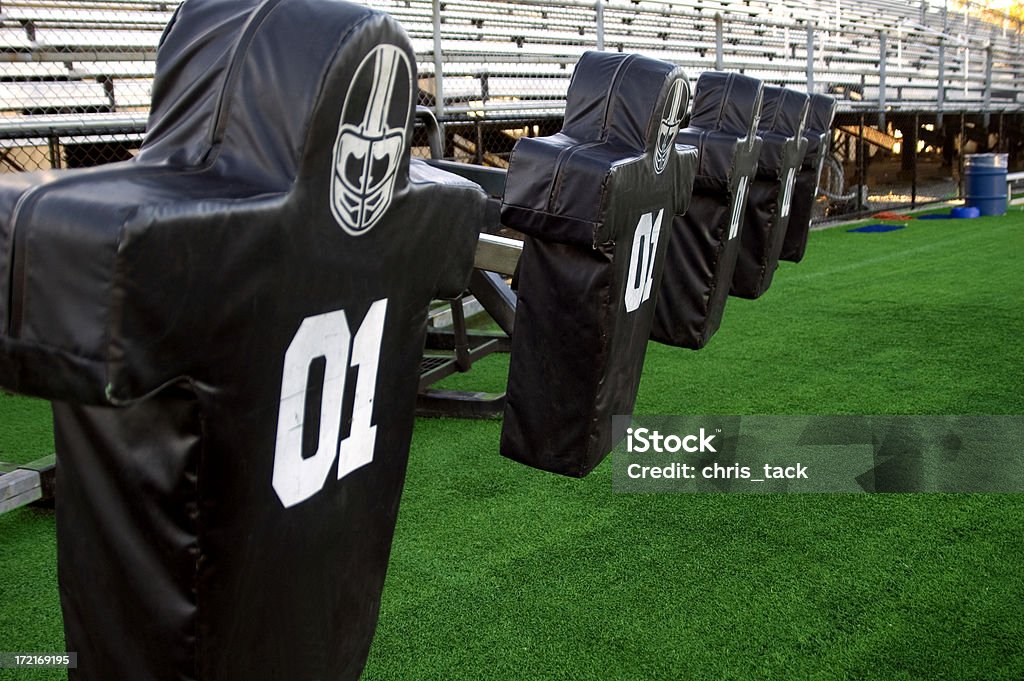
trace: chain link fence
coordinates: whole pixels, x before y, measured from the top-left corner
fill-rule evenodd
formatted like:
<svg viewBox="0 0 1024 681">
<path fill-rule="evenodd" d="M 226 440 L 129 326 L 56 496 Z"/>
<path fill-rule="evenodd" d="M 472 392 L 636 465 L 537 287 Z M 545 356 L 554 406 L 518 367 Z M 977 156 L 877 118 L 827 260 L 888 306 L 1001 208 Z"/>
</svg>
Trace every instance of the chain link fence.
<svg viewBox="0 0 1024 681">
<path fill-rule="evenodd" d="M 3 0 L 0 4 L 0 170 L 13 171 L 86 166 L 129 158 L 141 141 L 149 105 L 157 42 L 178 3 L 143 0 L 119 0 L 58 2 L 53 0 Z"/>
<path fill-rule="evenodd" d="M 1000 15 L 982 15 L 968 3 L 955 12 L 936 0 L 896 5 L 878 0 L 803 3 L 796 0 L 695 0 L 687 2 L 576 0 L 369 0 L 365 3 L 390 12 L 406 27 L 418 59 L 420 104 L 434 111 L 444 130 L 442 154 L 451 159 L 504 168 L 519 137 L 549 135 L 559 130 L 572 68 L 584 51 L 594 49 L 646 53 L 684 66 L 693 82 L 707 69 L 739 71 L 777 85 L 834 95 L 841 100 L 831 154 L 823 175 L 818 217 L 830 217 L 953 198 L 961 194 L 963 155 L 980 151 L 1008 152 L 1012 171 L 1021 167 L 1024 58 L 1020 24 Z M 130 158 L 141 144 L 147 116 L 158 40 L 179 2 L 171 0 L 0 0 L 0 172 L 86 166 Z M 417 156 L 430 155 L 424 134 L 413 139 Z"/>
</svg>

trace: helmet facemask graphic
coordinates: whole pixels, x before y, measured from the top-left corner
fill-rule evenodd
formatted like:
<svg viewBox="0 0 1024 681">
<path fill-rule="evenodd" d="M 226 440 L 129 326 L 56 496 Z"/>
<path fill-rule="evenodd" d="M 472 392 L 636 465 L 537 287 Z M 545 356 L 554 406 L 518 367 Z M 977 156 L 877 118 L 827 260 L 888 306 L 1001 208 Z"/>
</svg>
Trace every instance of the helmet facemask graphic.
<svg viewBox="0 0 1024 681">
<path fill-rule="evenodd" d="M 685 83 L 683 79 L 678 79 L 673 83 L 667 98 L 665 107 L 659 127 L 657 142 L 655 151 L 654 166 L 656 174 L 661 174 L 665 168 L 683 117 L 687 99 L 684 95 Z"/>
<path fill-rule="evenodd" d="M 404 51 L 392 45 L 385 44 L 375 47 L 361 62 L 346 97 L 334 151 L 333 177 L 331 184 L 331 208 L 336 221 L 351 235 L 364 234 L 378 222 L 390 206 L 399 167 L 406 149 L 407 124 L 412 102 L 412 73 L 408 59 Z"/>
</svg>

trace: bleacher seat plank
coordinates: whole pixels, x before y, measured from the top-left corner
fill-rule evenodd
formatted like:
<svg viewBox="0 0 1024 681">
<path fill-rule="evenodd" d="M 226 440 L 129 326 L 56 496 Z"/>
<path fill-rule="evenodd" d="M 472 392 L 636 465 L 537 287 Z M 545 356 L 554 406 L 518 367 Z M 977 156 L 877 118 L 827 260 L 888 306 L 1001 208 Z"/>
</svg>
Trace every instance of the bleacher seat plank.
<svg viewBox="0 0 1024 681">
<path fill-rule="evenodd" d="M 153 79 L 118 79 L 114 81 L 113 92 L 114 106 L 119 108 L 132 107 L 148 108 L 151 98 Z"/>
<path fill-rule="evenodd" d="M 0 51 L 13 50 L 21 50 L 32 49 L 33 43 L 28 38 L 24 30 L 20 28 L 14 28 L 3 25 L 0 29 Z M 0 58 L 2 58 L 2 52 L 0 52 Z"/>
<path fill-rule="evenodd" d="M 115 48 L 119 50 L 146 48 L 155 49 L 161 35 L 161 31 L 148 31 L 57 28 L 51 29 L 44 28 L 36 31 L 36 45 L 40 47 L 76 50 L 80 51 Z"/>
<path fill-rule="evenodd" d="M 4 3 L 3 18 L 15 21 L 31 21 L 40 26 L 78 28 L 87 26 L 100 27 L 127 27 L 162 31 L 172 16 L 172 11 L 151 11 L 69 8 L 68 4 L 44 6 L 21 5 L 13 3 Z"/>
<path fill-rule="evenodd" d="M 0 63 L 0 75 L 6 79 L 38 79 L 52 80 L 66 78 L 73 75 L 66 65 L 60 62 L 12 62 L 8 63 Z"/>
<path fill-rule="evenodd" d="M 96 82 L 78 81 L 38 81 L 4 83 L 0 93 L 0 109 L 7 111 L 37 109 L 95 108 L 110 106 L 110 101 L 102 85 Z"/>
<path fill-rule="evenodd" d="M 155 62 L 151 60 L 137 60 L 133 61 L 83 61 L 74 63 L 72 73 L 78 76 L 85 77 L 85 76 L 96 77 L 104 76 L 114 78 L 152 78 L 155 72 Z"/>
</svg>

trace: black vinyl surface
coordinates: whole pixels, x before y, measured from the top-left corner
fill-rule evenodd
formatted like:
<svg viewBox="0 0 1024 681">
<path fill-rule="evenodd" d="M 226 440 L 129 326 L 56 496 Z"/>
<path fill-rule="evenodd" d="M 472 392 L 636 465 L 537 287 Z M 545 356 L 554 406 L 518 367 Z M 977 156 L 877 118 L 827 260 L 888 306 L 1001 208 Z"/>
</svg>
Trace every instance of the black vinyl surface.
<svg viewBox="0 0 1024 681">
<path fill-rule="evenodd" d="M 686 109 L 690 91 L 681 69 L 665 62 L 635 55 L 589 52 L 579 62 L 569 89 L 563 131 L 549 138 L 521 138 L 512 154 L 502 209 L 502 223 L 527 235 L 517 277 L 518 296 L 501 445 L 501 454 L 541 469 L 572 476 L 584 476 L 605 457 L 623 433 L 612 433 L 612 415 L 632 415 L 667 245 L 668 230 L 674 216 L 686 210 L 693 181 L 696 149 L 675 144 L 679 123 Z"/>
<path fill-rule="evenodd" d="M 698 167 L 689 211 L 673 219 L 671 238 L 650 338 L 666 344 L 694 349 L 702 348 L 719 328 L 728 297 L 738 254 L 749 185 L 756 171 L 761 142 L 757 132 L 762 103 L 762 82 L 736 73 L 704 72 L 697 81 L 690 125 L 679 132 L 678 141 L 698 148 Z"/>
<path fill-rule="evenodd" d="M 0 195 L 0 385 L 54 400 L 58 466 L 57 514 L 59 578 L 68 649 L 79 653 L 72 680 L 302 681 L 356 679 L 365 663 L 374 631 L 407 460 L 429 300 L 458 294 L 466 285 L 487 200 L 479 186 L 409 158 L 417 64 L 408 39 L 394 20 L 382 13 L 337 0 L 190 0 L 179 7 L 160 45 L 148 136 L 135 160 L 88 170 L 2 176 Z"/>
<path fill-rule="evenodd" d="M 769 288 L 778 263 L 791 212 L 792 193 L 797 172 L 803 161 L 806 141 L 803 135 L 809 99 L 806 94 L 780 87 L 766 86 L 758 131 L 762 144 L 756 174 L 751 181 L 740 248 L 731 287 L 731 295 L 747 298 L 758 298 Z"/>
<path fill-rule="evenodd" d="M 816 94 L 811 96 L 804 136 L 807 141 L 803 161 L 797 174 L 792 198 L 790 219 L 780 256 L 781 260 L 799 262 L 804 258 L 814 202 L 817 195 L 817 189 L 823 164 L 831 149 L 831 128 L 837 105 L 836 99 L 826 95 Z"/>
</svg>

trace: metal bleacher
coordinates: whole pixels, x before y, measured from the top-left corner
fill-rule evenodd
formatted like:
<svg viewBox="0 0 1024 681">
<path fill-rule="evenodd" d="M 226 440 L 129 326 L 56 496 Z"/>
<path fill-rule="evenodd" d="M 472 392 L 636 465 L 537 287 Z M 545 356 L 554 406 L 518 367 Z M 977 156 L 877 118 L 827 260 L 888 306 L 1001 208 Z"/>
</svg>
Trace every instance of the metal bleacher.
<svg viewBox="0 0 1024 681">
<path fill-rule="evenodd" d="M 65 3 L 52 0 L 3 0 L 0 4 L 0 158 L 13 170 L 43 162 L 30 156 L 28 163 L 11 152 L 16 149 L 48 149 L 48 166 L 63 165 L 55 143 L 61 138 L 74 135 L 81 144 L 119 144 L 136 146 L 146 125 L 157 44 L 164 28 L 178 3 L 143 0 L 73 0 Z"/>
<path fill-rule="evenodd" d="M 953 12 L 938 0 L 893 3 L 888 0 L 683 0 L 679 2 L 579 0 L 366 0 L 400 19 L 411 37 L 419 60 L 421 103 L 431 106 L 442 121 L 507 120 L 560 115 L 574 64 L 586 49 L 640 52 L 682 64 L 693 79 L 707 69 L 737 70 L 775 84 L 839 96 L 844 111 L 927 111 L 1018 112 L 1024 109 L 1024 60 L 1020 22 L 967 5 Z M 157 41 L 178 3 L 173 0 L 0 0 L 0 153 L 28 139 L 43 146 L 56 135 L 77 131 L 95 142 L 138 138 L 145 126 Z"/>
<path fill-rule="evenodd" d="M 1021 60 L 1020 25 L 986 23 L 967 12 L 954 16 L 927 1 L 895 7 L 892 3 L 870 0 L 812 5 L 794 2 L 760 2 L 756 0 L 707 2 L 696 0 L 678 3 L 644 2 L 618 3 L 516 3 L 514 27 L 508 21 L 510 3 L 445 3 L 440 16 L 440 45 L 424 42 L 420 49 L 423 62 L 457 63 L 475 68 L 482 78 L 511 64 L 533 63 L 564 64 L 583 50 L 595 48 L 646 53 L 681 64 L 695 75 L 711 68 L 737 70 L 775 84 L 840 94 L 843 109 L 1020 110 Z M 498 113 L 511 102 L 477 88 L 482 95 L 476 114 Z M 426 17 L 433 2 L 401 2 L 411 20 L 417 6 L 424 36 L 432 35 Z M 548 83 L 539 71 L 534 74 L 533 91 L 555 91 L 567 81 Z M 443 116 L 447 108 L 438 104 L 438 114 Z M 462 8 L 475 10 L 465 17 Z M 442 88 L 446 101 L 451 93 Z"/>
</svg>

